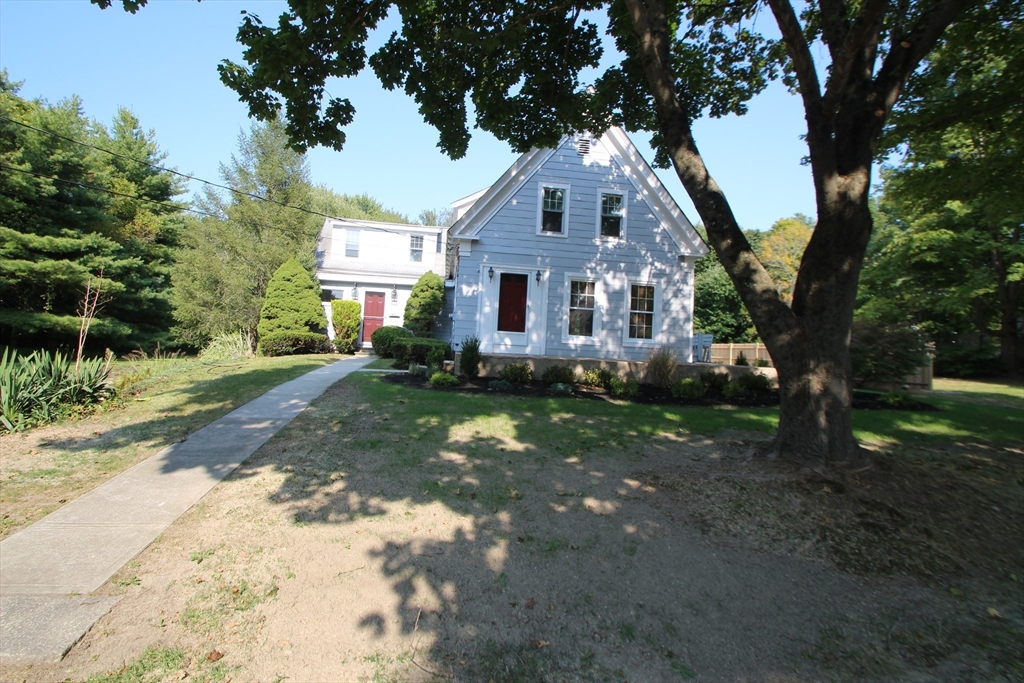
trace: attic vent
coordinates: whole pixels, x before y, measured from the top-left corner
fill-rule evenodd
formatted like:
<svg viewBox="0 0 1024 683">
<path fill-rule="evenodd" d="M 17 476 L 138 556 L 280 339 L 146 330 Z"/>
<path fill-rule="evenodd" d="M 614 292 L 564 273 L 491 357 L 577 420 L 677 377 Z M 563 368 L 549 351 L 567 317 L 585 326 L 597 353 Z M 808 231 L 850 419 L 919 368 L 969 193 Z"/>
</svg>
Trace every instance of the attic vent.
<svg viewBox="0 0 1024 683">
<path fill-rule="evenodd" d="M 590 152 L 591 146 L 591 142 L 590 138 L 581 138 L 578 142 L 578 154 L 581 156 L 587 156 Z"/>
</svg>

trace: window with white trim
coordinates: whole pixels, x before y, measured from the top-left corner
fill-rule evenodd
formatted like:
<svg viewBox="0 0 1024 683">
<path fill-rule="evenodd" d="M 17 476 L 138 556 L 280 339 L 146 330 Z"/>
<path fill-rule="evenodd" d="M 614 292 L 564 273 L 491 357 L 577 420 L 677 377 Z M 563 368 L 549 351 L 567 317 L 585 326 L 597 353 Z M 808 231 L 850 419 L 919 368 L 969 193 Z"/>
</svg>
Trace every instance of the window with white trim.
<svg viewBox="0 0 1024 683">
<path fill-rule="evenodd" d="M 424 240 L 423 236 L 411 236 L 410 241 L 410 261 L 415 262 L 422 262 L 423 256 L 423 250 Z"/>
<path fill-rule="evenodd" d="M 565 201 L 567 192 L 565 188 L 555 187 L 543 187 L 542 192 L 541 231 L 547 233 L 564 234 Z"/>
<path fill-rule="evenodd" d="M 593 337 L 594 333 L 595 295 L 595 282 L 589 281 L 570 280 L 569 314 L 568 321 L 568 335 L 573 336 Z"/>
<path fill-rule="evenodd" d="M 356 229 L 346 229 L 346 238 L 345 257 L 358 258 L 359 254 L 359 245 L 360 231 Z"/>
<path fill-rule="evenodd" d="M 647 285 L 631 284 L 630 289 L 630 301 L 628 339 L 649 340 L 653 339 L 655 300 L 655 285 Z"/>
<path fill-rule="evenodd" d="M 624 194 L 601 192 L 600 196 L 599 219 L 599 236 L 604 237 L 618 238 L 622 236 L 625 213 Z"/>
</svg>

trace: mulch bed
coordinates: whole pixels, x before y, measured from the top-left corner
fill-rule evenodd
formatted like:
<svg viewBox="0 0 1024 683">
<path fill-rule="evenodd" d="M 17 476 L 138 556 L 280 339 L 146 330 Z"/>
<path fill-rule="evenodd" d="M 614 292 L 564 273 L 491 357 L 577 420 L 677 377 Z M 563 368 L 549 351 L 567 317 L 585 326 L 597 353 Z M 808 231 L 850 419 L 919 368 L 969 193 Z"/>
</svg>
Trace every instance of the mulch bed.
<svg viewBox="0 0 1024 683">
<path fill-rule="evenodd" d="M 641 384 L 637 397 L 615 397 L 605 388 L 577 384 L 573 386 L 573 398 L 608 401 L 612 400 L 646 404 L 703 406 L 732 405 L 743 407 L 770 407 L 779 405 L 779 392 L 775 390 L 753 394 L 739 400 L 728 399 L 719 392 L 710 391 L 701 399 L 682 399 L 674 397 L 671 391 Z M 460 377 L 461 383 L 458 387 L 433 387 L 426 378 L 405 373 L 390 373 L 382 377 L 382 381 L 413 388 L 464 393 L 499 393 L 487 387 L 492 378 L 472 378 Z M 882 400 L 883 394 L 863 391 L 854 391 L 852 408 L 873 410 L 930 411 L 941 410 L 930 404 L 906 397 L 899 405 L 893 405 Z M 549 397 L 553 396 L 548 385 L 535 380 L 529 385 L 517 386 L 509 395 L 525 397 Z"/>
</svg>

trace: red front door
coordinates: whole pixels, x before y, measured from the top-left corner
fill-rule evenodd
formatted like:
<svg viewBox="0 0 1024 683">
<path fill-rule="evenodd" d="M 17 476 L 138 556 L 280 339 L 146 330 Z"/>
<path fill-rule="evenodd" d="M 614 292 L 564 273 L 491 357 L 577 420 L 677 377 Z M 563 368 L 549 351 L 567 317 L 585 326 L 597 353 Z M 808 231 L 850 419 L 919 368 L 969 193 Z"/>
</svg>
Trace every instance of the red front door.
<svg viewBox="0 0 1024 683">
<path fill-rule="evenodd" d="M 384 317 L 385 295 L 383 292 L 366 292 L 364 300 L 363 333 L 362 339 L 364 343 L 370 342 L 372 333 L 383 326 Z"/>
</svg>

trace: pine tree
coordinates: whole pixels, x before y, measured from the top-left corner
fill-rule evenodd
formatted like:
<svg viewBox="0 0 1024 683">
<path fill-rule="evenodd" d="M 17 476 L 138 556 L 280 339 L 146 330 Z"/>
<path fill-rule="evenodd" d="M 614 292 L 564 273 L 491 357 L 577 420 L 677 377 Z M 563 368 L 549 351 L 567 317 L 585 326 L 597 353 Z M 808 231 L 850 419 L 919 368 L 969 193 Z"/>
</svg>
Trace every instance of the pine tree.
<svg viewBox="0 0 1024 683">
<path fill-rule="evenodd" d="M 283 332 L 292 333 L 320 332 L 326 328 L 327 322 L 320 300 L 319 289 L 312 279 L 296 258 L 291 258 L 279 267 L 271 278 L 267 287 L 266 298 L 261 309 L 258 330 L 261 339 L 273 334 Z"/>
<path fill-rule="evenodd" d="M 417 282 L 413 287 L 404 312 L 404 326 L 418 336 L 429 337 L 433 321 L 443 308 L 445 292 L 443 280 L 431 271 L 427 271 Z"/>
</svg>

